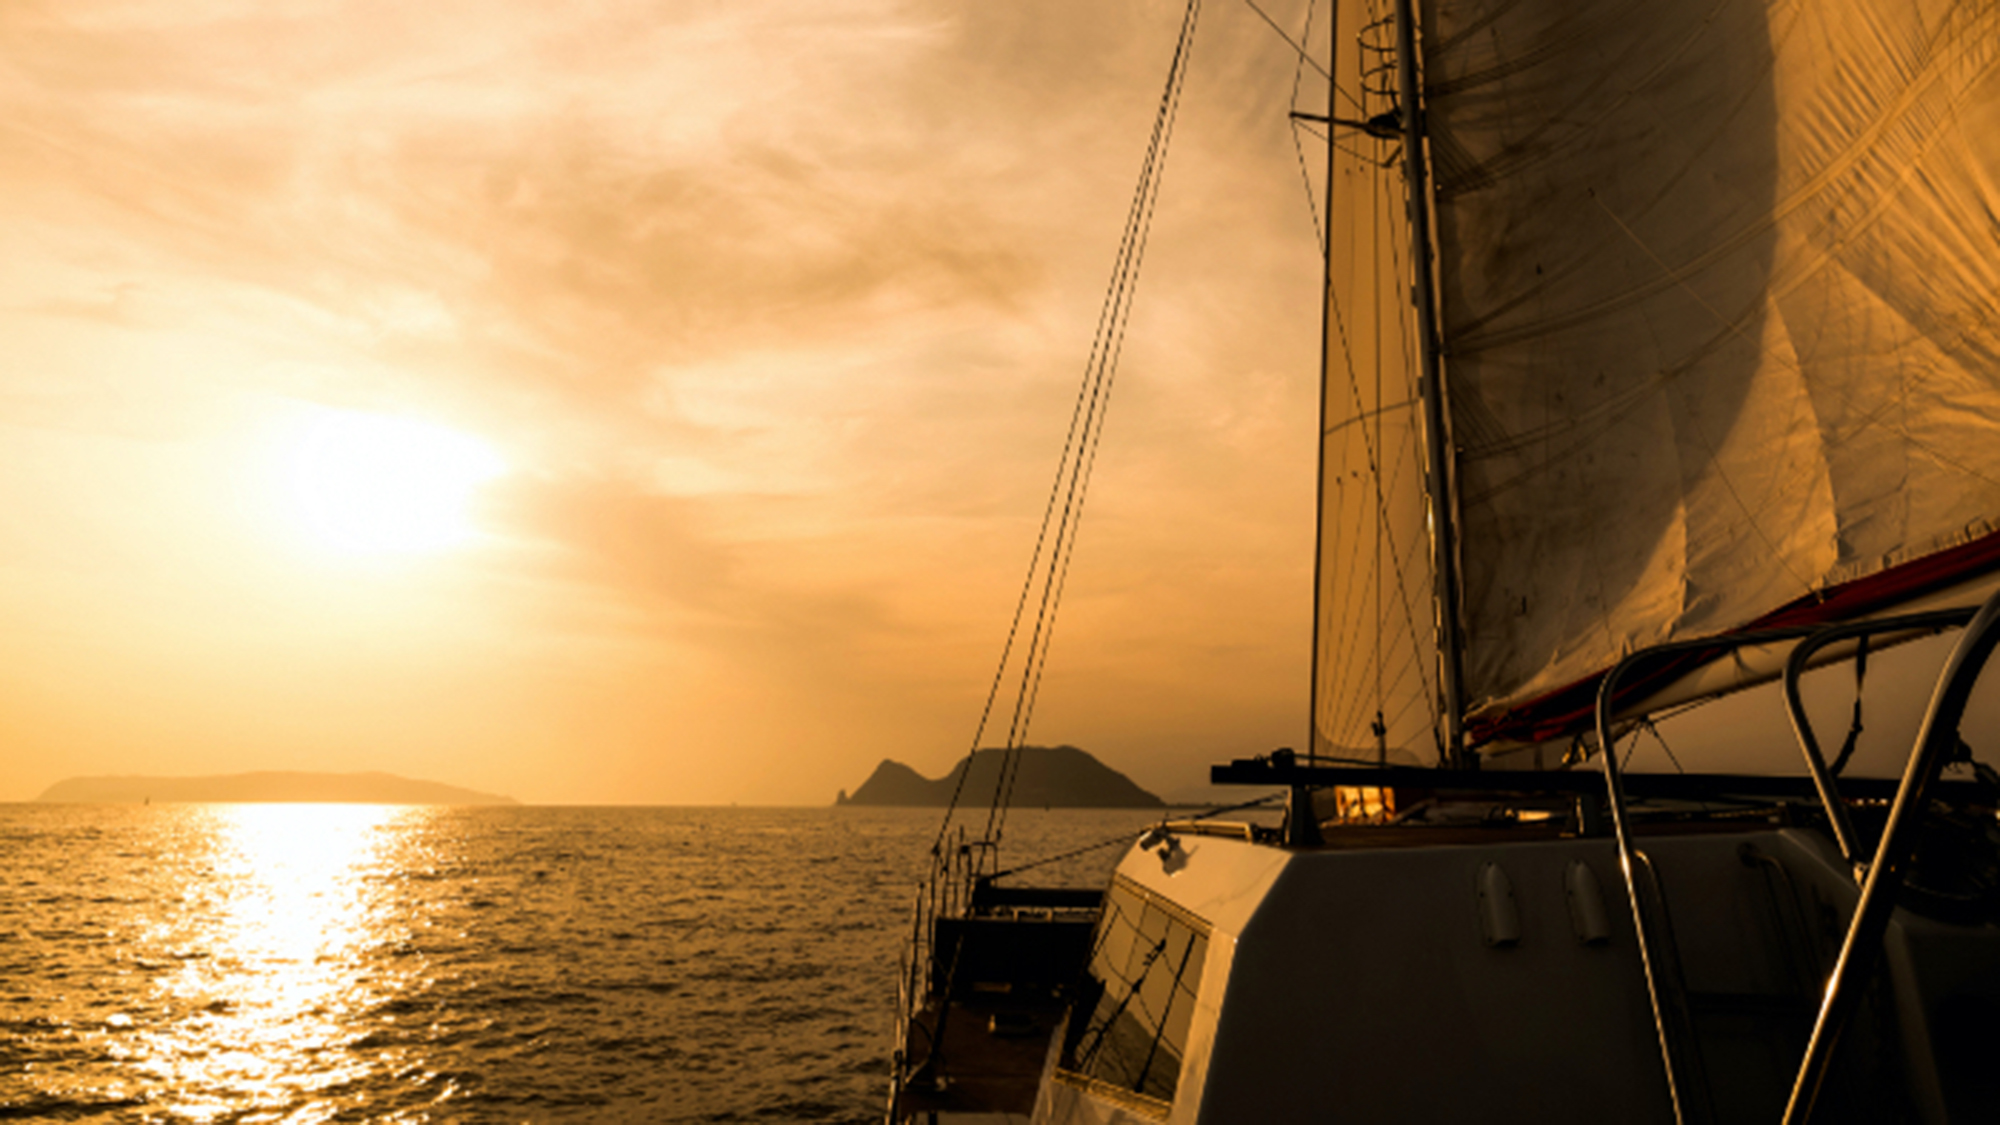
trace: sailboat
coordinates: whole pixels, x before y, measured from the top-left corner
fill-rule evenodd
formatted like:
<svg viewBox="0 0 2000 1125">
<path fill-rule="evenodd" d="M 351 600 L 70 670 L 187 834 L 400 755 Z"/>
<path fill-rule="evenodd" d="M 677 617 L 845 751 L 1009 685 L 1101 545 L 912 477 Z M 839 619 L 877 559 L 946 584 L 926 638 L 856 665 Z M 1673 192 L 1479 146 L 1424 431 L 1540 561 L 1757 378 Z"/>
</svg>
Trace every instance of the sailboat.
<svg viewBox="0 0 2000 1125">
<path fill-rule="evenodd" d="M 1215 767 L 1214 782 L 1282 787 L 1288 806 L 1282 829 L 1204 819 L 1161 823 L 1130 846 L 1103 894 L 1060 898 L 980 872 L 975 848 L 946 854 L 915 930 L 920 956 L 900 1028 L 890 1120 L 1073 1123 L 1384 1121 L 1772 1122 L 2000 1120 L 2000 833 L 1992 732 L 1962 729 L 1973 686 L 2000 638 L 2000 6 L 1977 0 L 1342 0 L 1332 19 L 1327 139 L 1325 336 L 1311 744 Z M 1953 639 L 1899 779 L 1840 776 L 1800 702 L 1808 669 L 1853 666 L 1858 693 L 1870 651 L 1944 633 Z M 1659 716 L 1761 684 L 1795 724 L 1794 769 L 1773 773 L 1628 773 L 1619 753 Z"/>
</svg>

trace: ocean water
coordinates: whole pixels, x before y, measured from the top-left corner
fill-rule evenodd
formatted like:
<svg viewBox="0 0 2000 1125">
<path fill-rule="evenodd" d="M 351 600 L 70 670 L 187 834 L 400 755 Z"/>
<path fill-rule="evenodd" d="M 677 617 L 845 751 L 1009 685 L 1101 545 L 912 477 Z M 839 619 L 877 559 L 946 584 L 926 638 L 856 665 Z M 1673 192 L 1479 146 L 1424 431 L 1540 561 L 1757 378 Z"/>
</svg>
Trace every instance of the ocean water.
<svg viewBox="0 0 2000 1125">
<path fill-rule="evenodd" d="M 899 951 L 938 815 L 933 810 L 0 804 L 0 1117 L 59 1120 L 213 1122 L 420 1121 L 873 1122 L 882 1114 Z M 1007 820 L 1007 865 L 1138 831 L 1150 818 L 1137 811 L 1026 810 Z M 1110 846 L 1036 872 L 1053 885 L 1101 885 L 1122 849 Z"/>
</svg>

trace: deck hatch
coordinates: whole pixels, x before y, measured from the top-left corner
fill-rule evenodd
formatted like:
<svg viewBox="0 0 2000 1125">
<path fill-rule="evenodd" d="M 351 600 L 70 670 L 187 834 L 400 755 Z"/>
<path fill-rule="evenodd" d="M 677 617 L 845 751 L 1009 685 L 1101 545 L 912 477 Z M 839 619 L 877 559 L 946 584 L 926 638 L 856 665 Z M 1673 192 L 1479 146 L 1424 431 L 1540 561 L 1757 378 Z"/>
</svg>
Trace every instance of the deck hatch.
<svg viewBox="0 0 2000 1125">
<path fill-rule="evenodd" d="M 1060 1067 L 1092 1087 L 1130 1094 L 1165 1105 L 1171 1103 L 1177 1087 L 1208 946 L 1209 926 L 1197 917 L 1120 876 L 1109 888 L 1076 1010 L 1090 1014 L 1070 1027 Z"/>
</svg>

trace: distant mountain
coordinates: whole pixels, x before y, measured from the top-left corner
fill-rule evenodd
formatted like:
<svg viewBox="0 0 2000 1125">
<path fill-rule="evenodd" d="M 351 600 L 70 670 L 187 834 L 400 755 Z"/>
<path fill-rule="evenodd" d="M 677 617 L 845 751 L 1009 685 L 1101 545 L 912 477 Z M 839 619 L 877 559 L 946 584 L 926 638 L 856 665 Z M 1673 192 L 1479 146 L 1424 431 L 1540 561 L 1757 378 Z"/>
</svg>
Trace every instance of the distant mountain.
<svg viewBox="0 0 2000 1125">
<path fill-rule="evenodd" d="M 339 774 L 304 772 L 256 772 L 230 775 L 198 777 L 147 777 L 135 776 L 71 778 L 57 783 L 36 799 L 43 802 L 99 803 L 176 802 L 296 802 L 491 805 L 516 803 L 512 798 L 469 790 L 430 781 L 408 779 L 381 772 Z"/>
<path fill-rule="evenodd" d="M 1013 807 L 1108 807 L 1145 808 L 1163 807 L 1163 801 L 1077 747 L 1022 747 L 1011 793 Z M 842 790 L 835 805 L 940 807 L 948 804 L 962 774 L 966 775 L 959 801 L 963 805 L 991 804 L 1005 751 L 989 747 L 961 761 L 943 779 L 928 780 L 903 763 L 885 759 L 851 797 Z"/>
</svg>

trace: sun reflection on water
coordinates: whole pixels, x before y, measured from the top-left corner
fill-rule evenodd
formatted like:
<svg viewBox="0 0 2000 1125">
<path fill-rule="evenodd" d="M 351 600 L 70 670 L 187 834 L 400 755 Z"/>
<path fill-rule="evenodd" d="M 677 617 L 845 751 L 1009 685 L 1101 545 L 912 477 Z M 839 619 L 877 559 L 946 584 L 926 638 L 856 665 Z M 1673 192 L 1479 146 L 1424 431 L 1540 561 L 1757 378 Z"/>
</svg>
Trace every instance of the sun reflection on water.
<svg viewBox="0 0 2000 1125">
<path fill-rule="evenodd" d="M 205 821 L 182 838 L 201 853 L 179 856 L 173 914 L 157 919 L 151 937 L 172 951 L 179 966 L 155 982 L 161 1002 L 179 1018 L 141 1030 L 126 1041 L 131 1065 L 171 1095 L 174 1116 L 195 1121 L 240 1114 L 249 1102 L 288 1120 L 320 1120 L 313 1107 L 366 1077 L 382 1062 L 358 1042 L 368 1014 L 396 996 L 406 981 L 377 953 L 407 934 L 381 887 L 407 862 L 412 833 L 427 809 L 364 805 L 216 805 L 200 810 Z"/>
</svg>

